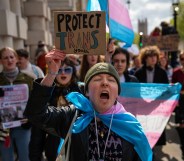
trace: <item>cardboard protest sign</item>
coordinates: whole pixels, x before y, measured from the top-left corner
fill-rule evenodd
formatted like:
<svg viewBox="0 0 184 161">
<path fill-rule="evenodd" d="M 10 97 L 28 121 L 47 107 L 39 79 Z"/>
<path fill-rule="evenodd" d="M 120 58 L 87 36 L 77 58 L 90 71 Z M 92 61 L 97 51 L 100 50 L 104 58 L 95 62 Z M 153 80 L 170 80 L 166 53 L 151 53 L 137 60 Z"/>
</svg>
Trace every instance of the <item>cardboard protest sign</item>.
<svg viewBox="0 0 184 161">
<path fill-rule="evenodd" d="M 159 36 L 149 36 L 143 35 L 143 40 L 142 38 L 143 46 L 143 47 L 146 46 L 150 45 L 154 45 L 158 46 L 160 50 L 169 52 L 170 51 L 178 51 L 179 41 L 179 35 L 175 34 L 171 35 Z"/>
<path fill-rule="evenodd" d="M 55 44 L 56 48 L 61 50 L 68 54 L 98 54 L 100 55 L 105 54 L 106 50 L 106 27 L 105 16 L 105 12 L 100 11 L 86 12 L 61 12 L 57 11 L 59 12 L 54 12 L 54 18 L 55 40 Z"/>
<path fill-rule="evenodd" d="M 28 99 L 28 88 L 27 84 L 23 84 L 19 85 L 14 85 L 0 86 L 0 112 L 1 122 L 4 129 L 9 128 L 21 126 L 21 121 L 24 117 L 23 118 L 23 113 L 25 109 Z"/>
<path fill-rule="evenodd" d="M 118 99 L 119 102 L 124 105 L 125 110 L 133 114 L 138 119 L 142 126 L 146 134 L 146 135 L 151 147 L 153 148 L 157 142 L 165 128 L 170 117 L 178 102 L 179 97 L 181 88 L 181 84 L 177 83 L 172 85 L 170 84 L 147 83 L 121 83 L 121 93 Z"/>
</svg>

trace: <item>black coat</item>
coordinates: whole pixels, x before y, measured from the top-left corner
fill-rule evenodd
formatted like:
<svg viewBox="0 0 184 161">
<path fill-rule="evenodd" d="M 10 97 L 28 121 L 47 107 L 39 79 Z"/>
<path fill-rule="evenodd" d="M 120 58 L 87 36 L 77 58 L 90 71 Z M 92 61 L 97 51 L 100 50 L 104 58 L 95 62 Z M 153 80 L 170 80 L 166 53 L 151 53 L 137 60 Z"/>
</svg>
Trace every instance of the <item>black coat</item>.
<svg viewBox="0 0 184 161">
<path fill-rule="evenodd" d="M 39 128 L 33 124 L 31 131 L 31 137 L 29 147 L 29 155 L 30 161 L 41 161 L 42 159 L 42 153 L 45 149 L 45 154 L 48 160 L 49 161 L 55 161 L 57 156 L 57 151 L 60 141 L 60 137 L 53 135 L 49 134 L 45 131 Z M 60 87 L 56 86 L 53 91 L 51 99 L 47 103 L 53 106 L 57 106 L 57 101 L 59 96 L 64 96 L 71 92 L 75 91 L 76 92 L 81 92 L 80 88 L 77 83 L 73 83 L 66 87 Z"/>
<path fill-rule="evenodd" d="M 72 105 L 63 107 L 63 108 L 56 110 L 58 109 L 52 106 L 48 107 L 48 102 L 52 96 L 53 91 L 53 87 L 45 87 L 35 82 L 34 82 L 33 86 L 33 90 L 30 97 L 26 108 L 24 113 L 33 124 L 53 135 L 55 135 L 59 137 L 65 138 L 69 128 L 72 120 L 76 111 L 76 108 Z M 70 157 L 69 161 L 88 161 L 88 153 L 89 149 L 88 142 L 89 134 L 88 127 L 81 132 L 76 134 L 72 133 L 71 140 L 70 153 Z M 123 147 L 122 152 L 122 161 L 140 161 L 140 160 L 137 154 L 134 149 L 133 145 L 127 141 L 123 139 L 122 143 Z M 51 144 L 50 149 L 53 148 Z M 80 110 L 79 113 L 81 113 Z"/>
<path fill-rule="evenodd" d="M 169 83 L 169 82 L 166 71 L 161 68 L 160 67 L 156 65 L 155 67 L 154 78 L 153 83 Z M 143 66 L 136 71 L 135 74 L 136 78 L 138 79 L 140 83 L 147 83 L 146 68 L 145 64 L 144 66 Z"/>
<path fill-rule="evenodd" d="M 125 82 L 139 82 L 137 78 L 135 76 L 131 75 L 127 72 L 125 72 L 124 74 L 125 80 Z"/>
</svg>

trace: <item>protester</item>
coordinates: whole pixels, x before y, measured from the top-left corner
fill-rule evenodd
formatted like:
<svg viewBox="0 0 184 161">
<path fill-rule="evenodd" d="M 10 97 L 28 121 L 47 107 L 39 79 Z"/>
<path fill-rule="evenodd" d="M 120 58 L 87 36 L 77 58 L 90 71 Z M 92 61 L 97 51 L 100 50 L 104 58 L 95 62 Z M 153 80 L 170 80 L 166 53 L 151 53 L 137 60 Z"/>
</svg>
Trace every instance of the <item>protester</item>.
<svg viewBox="0 0 184 161">
<path fill-rule="evenodd" d="M 138 69 L 142 66 L 139 56 L 140 55 L 133 55 L 132 58 L 132 64 L 130 68 L 129 69 L 129 73 L 130 75 L 134 75 L 137 70 Z"/>
<path fill-rule="evenodd" d="M 24 118 L 24 124 L 22 124 L 22 126 L 9 129 L 5 130 L 2 129 L 2 125 L 0 128 L 0 151 L 2 159 L 2 161 L 14 161 L 14 149 L 16 145 L 19 161 L 29 161 L 28 154 L 28 146 L 30 138 L 30 127 L 27 121 Z M 16 64 L 18 60 L 18 57 L 16 51 L 11 48 L 7 47 L 0 49 L 0 61 L 3 66 L 3 70 L 0 74 L 0 84 L 1 86 L 5 85 L 26 84 L 28 85 L 29 89 L 31 89 L 33 80 L 32 78 L 25 74 L 20 72 L 17 67 Z"/>
<path fill-rule="evenodd" d="M 178 33 L 175 27 L 174 26 L 170 26 L 170 24 L 168 22 L 164 21 L 163 20 L 160 24 L 161 28 L 162 28 L 161 30 L 161 34 L 162 36 L 169 35 L 173 35 L 173 34 L 177 35 Z M 171 68 L 175 68 L 179 65 L 178 58 L 178 52 L 177 50 L 175 51 L 168 52 L 168 56 L 170 60 L 169 59 L 170 65 L 173 67 Z"/>
<path fill-rule="evenodd" d="M 48 51 L 48 49 L 44 42 L 40 40 L 38 43 L 38 45 L 35 55 L 35 64 L 41 68 L 44 74 L 46 74 L 47 70 L 47 68 L 45 60 L 45 56 Z"/>
<path fill-rule="evenodd" d="M 38 40 L 37 48 L 35 54 L 35 58 L 36 58 L 40 55 L 40 51 L 41 51 L 45 50 L 43 51 L 48 52 L 48 49 L 45 43 L 45 42 L 40 40 L 39 42 Z"/>
<path fill-rule="evenodd" d="M 141 62 L 143 65 L 142 67 L 135 72 L 135 76 L 138 78 L 139 82 L 146 83 L 169 83 L 168 78 L 165 70 L 164 70 L 158 65 L 159 59 L 160 50 L 159 49 L 157 46 L 148 46 L 143 48 L 142 48 L 140 52 L 140 56 Z"/>
<path fill-rule="evenodd" d="M 44 76 L 44 73 L 42 71 L 39 67 L 35 65 L 30 63 L 29 58 L 29 52 L 27 50 L 23 49 L 20 49 L 16 50 L 16 51 L 18 55 L 18 60 L 17 65 L 20 71 L 28 75 L 34 79 L 41 78 L 45 77 Z"/>
<path fill-rule="evenodd" d="M 159 59 L 159 66 L 166 71 L 169 81 L 170 82 L 171 82 L 173 71 L 173 69 L 169 64 L 167 57 L 166 58 L 165 54 L 160 54 Z"/>
<path fill-rule="evenodd" d="M 80 81 L 83 82 L 86 74 L 89 69 L 95 64 L 101 62 L 102 62 L 101 56 L 99 55 L 83 55 L 81 65 L 80 67 L 79 78 Z"/>
<path fill-rule="evenodd" d="M 137 78 L 134 76 L 129 74 L 128 70 L 130 62 L 130 56 L 129 52 L 125 49 L 118 47 L 120 48 L 116 48 L 113 54 L 111 59 L 112 59 L 111 61 L 113 65 L 117 71 L 119 75 L 120 78 L 120 82 L 138 82 Z"/>
<path fill-rule="evenodd" d="M 150 35 L 153 36 L 160 36 L 161 34 L 161 29 L 159 27 L 155 27 L 153 31 L 152 31 Z"/>
<path fill-rule="evenodd" d="M 182 157 L 184 160 L 184 52 L 181 52 L 180 56 L 179 56 L 181 67 L 179 68 L 175 71 L 174 72 L 172 76 L 172 83 L 181 83 L 182 87 L 180 94 L 179 103 L 175 110 L 175 122 L 180 125 L 176 128 L 179 135 L 180 141 L 181 143 Z"/>
<path fill-rule="evenodd" d="M 70 92 L 76 91 L 81 93 L 80 85 L 77 84 L 78 79 L 76 74 L 76 70 L 75 66 L 72 61 L 67 58 L 65 58 L 65 59 L 62 63 L 61 61 L 61 66 L 56 76 L 55 80 L 56 86 L 53 92 L 53 94 L 49 102 L 49 104 L 54 106 L 60 108 L 63 106 L 67 106 L 68 109 L 68 104 L 66 100 L 65 95 L 69 93 Z M 32 133 L 30 143 L 30 161 L 40 161 L 41 159 L 43 150 L 45 150 L 45 155 L 48 161 L 55 161 L 57 156 L 57 151 L 60 141 L 60 137 L 49 134 L 35 126 L 33 126 L 32 129 Z"/>
<path fill-rule="evenodd" d="M 149 144 L 140 124 L 132 114 L 126 112 L 121 104 L 116 100 L 121 91 L 118 73 L 113 66 L 107 63 L 98 63 L 89 69 L 85 77 L 85 93 L 86 97 L 76 92 L 67 94 L 67 100 L 72 104 L 56 110 L 56 108 L 52 104 L 48 105 L 48 102 L 52 96 L 55 84 L 53 84 L 56 76 L 54 73 L 57 73 L 60 67 L 60 62 L 64 60 L 65 54 L 60 51 L 56 50 L 46 55 L 46 61 L 48 65 L 49 72 L 40 82 L 39 80 L 35 81 L 32 93 L 26 108 L 25 114 L 31 122 L 52 134 L 65 138 L 68 132 L 69 128 L 74 116 L 77 116 L 77 120 L 72 127 L 71 142 L 68 146 L 70 151 L 66 150 L 66 157 L 69 151 L 69 160 L 71 161 L 106 160 L 110 161 L 113 160 L 136 161 L 140 160 L 145 161 L 152 161 L 152 153 Z"/>
</svg>

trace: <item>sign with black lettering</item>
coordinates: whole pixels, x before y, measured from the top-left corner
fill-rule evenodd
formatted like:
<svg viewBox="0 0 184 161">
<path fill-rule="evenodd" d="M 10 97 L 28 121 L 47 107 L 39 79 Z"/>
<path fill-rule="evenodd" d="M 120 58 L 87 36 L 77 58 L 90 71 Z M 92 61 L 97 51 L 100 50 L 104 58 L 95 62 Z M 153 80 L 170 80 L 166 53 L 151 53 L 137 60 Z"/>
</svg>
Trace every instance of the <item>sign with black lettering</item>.
<svg viewBox="0 0 184 161">
<path fill-rule="evenodd" d="M 150 45 L 154 45 L 158 46 L 160 50 L 168 52 L 171 51 L 178 51 L 179 41 L 179 35 L 177 34 L 172 34 L 172 35 L 156 36 L 145 36 L 144 34 L 142 41 L 143 39 L 142 43 L 143 41 L 143 47 L 146 46 Z"/>
<path fill-rule="evenodd" d="M 67 12 L 69 11 L 63 12 L 58 11 L 54 13 L 55 36 L 55 44 L 56 48 L 61 50 L 68 54 L 98 54 L 100 55 L 105 54 L 106 48 L 106 27 L 105 16 L 105 12 L 100 11 L 84 12 Z"/>
</svg>

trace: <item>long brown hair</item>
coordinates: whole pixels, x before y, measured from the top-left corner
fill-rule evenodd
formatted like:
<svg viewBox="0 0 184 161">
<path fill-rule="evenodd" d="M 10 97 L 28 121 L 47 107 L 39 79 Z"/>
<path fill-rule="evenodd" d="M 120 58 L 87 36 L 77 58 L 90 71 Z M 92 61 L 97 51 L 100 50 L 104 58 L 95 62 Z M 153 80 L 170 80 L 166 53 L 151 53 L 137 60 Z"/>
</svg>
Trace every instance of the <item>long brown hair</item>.
<svg viewBox="0 0 184 161">
<path fill-rule="evenodd" d="M 84 82 L 84 79 L 86 74 L 90 67 L 87 59 L 87 55 L 83 55 L 81 64 L 79 76 L 79 80 L 82 82 Z M 97 63 L 100 62 L 102 62 L 101 56 L 99 54 L 98 56 Z"/>
</svg>

